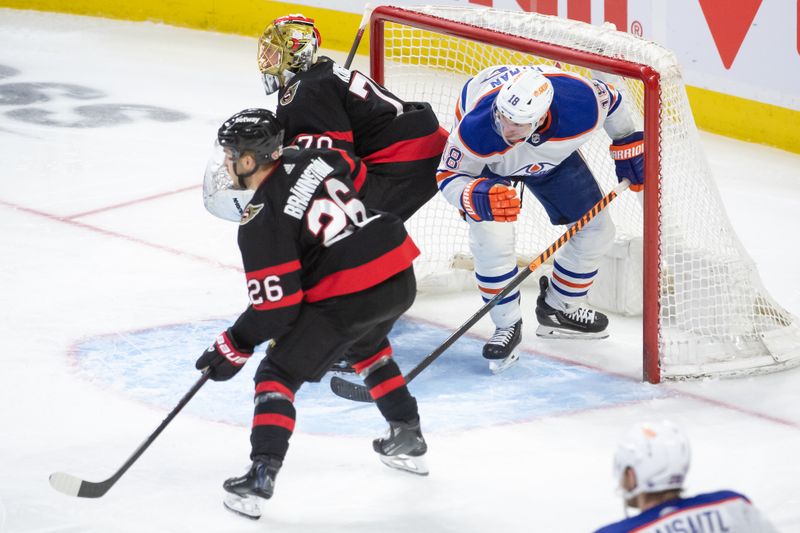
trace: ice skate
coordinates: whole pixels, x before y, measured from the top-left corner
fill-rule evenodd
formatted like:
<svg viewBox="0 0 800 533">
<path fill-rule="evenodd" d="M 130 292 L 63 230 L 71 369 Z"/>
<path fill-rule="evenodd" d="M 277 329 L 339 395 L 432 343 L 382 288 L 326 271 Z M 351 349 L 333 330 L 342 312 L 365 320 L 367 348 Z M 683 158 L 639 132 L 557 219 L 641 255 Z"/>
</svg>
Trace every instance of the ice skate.
<svg viewBox="0 0 800 533">
<path fill-rule="evenodd" d="M 509 327 L 501 328 L 496 328 L 495 333 L 484 346 L 483 351 L 483 357 L 490 360 L 489 367 L 493 374 L 497 374 L 506 370 L 519 360 L 519 356 L 516 350 L 521 341 L 522 319 Z"/>
<path fill-rule="evenodd" d="M 263 502 L 272 496 L 274 489 L 275 479 L 282 463 L 279 459 L 267 456 L 256 456 L 248 472 L 244 476 L 227 479 L 223 485 L 226 492 L 224 505 L 228 510 L 250 519 L 256 520 L 261 517 Z"/>
<path fill-rule="evenodd" d="M 427 451 L 427 445 L 421 433 L 419 418 L 411 423 L 390 421 L 390 428 L 386 437 L 373 440 L 373 447 L 383 463 L 390 467 L 419 475 L 428 475 L 429 471 L 424 456 Z"/>
<path fill-rule="evenodd" d="M 603 313 L 583 307 L 579 307 L 569 312 L 557 310 L 546 303 L 545 297 L 549 283 L 548 277 L 544 276 L 539 279 L 540 289 L 540 294 L 537 299 L 536 314 L 539 324 L 536 334 L 541 337 L 572 339 L 600 339 L 608 337 L 607 327 L 609 319 Z"/>
</svg>

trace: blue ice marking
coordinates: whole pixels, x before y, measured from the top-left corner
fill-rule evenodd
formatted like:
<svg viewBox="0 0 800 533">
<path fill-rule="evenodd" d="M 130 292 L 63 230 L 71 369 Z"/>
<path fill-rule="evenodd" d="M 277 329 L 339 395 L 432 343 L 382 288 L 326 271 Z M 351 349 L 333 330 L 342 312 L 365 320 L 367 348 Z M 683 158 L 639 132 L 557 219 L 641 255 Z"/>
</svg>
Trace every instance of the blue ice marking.
<svg viewBox="0 0 800 533">
<path fill-rule="evenodd" d="M 503 374 L 492 375 L 481 353 L 484 340 L 465 335 L 409 384 L 410 391 L 417 397 L 425 431 L 457 431 L 500 424 L 516 423 L 583 410 L 606 407 L 667 396 L 661 389 L 595 370 L 523 351 L 520 362 Z M 197 377 L 194 362 L 220 331 L 229 326 L 234 320 L 209 320 L 96 337 L 78 344 L 74 351 L 80 374 L 91 381 L 165 410 L 171 410 Z M 296 396 L 297 431 L 323 434 L 370 435 L 383 431 L 385 424 L 374 405 L 354 403 L 332 395 L 327 375 L 320 384 L 305 384 Z M 237 376 L 226 382 L 208 382 L 187 407 L 186 411 L 200 417 L 249 427 L 252 418 L 253 376 L 264 351 L 260 346 L 253 358 Z M 406 373 L 444 341 L 452 332 L 447 329 L 405 317 L 400 319 L 390 337 L 397 362 Z M 340 375 L 346 379 L 361 382 L 356 375 Z"/>
</svg>

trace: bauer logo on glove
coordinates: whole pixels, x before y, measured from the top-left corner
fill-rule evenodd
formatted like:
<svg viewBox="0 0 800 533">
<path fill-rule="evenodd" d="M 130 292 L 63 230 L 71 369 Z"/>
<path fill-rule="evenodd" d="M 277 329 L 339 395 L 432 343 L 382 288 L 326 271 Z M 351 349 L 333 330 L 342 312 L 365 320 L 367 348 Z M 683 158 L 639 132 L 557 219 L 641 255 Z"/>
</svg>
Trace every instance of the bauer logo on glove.
<svg viewBox="0 0 800 533">
<path fill-rule="evenodd" d="M 211 367 L 211 374 L 210 379 L 217 381 L 224 381 L 233 377 L 243 366 L 252 355 L 253 349 L 238 348 L 229 329 L 219 335 L 214 343 L 200 356 L 196 362 L 196 368 L 201 370 L 207 367 Z"/>
<path fill-rule="evenodd" d="M 462 193 L 461 199 L 462 209 L 470 219 L 477 222 L 484 221 L 513 222 L 517 220 L 521 207 L 521 203 L 514 188 L 509 187 L 510 182 L 482 177 L 475 180 L 466 187 Z"/>
</svg>

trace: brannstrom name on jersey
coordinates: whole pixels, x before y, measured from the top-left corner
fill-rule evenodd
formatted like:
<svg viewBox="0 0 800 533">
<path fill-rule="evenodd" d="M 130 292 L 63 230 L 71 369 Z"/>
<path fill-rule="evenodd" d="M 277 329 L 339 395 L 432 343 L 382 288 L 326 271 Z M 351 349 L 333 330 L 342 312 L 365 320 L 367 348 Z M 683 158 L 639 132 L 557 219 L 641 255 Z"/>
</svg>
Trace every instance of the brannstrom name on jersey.
<svg viewBox="0 0 800 533">
<path fill-rule="evenodd" d="M 303 171 L 295 184 L 290 188 L 290 192 L 283 210 L 284 213 L 297 219 L 301 220 L 315 191 L 321 182 L 333 171 L 333 167 L 320 158 L 316 156 Z"/>
</svg>

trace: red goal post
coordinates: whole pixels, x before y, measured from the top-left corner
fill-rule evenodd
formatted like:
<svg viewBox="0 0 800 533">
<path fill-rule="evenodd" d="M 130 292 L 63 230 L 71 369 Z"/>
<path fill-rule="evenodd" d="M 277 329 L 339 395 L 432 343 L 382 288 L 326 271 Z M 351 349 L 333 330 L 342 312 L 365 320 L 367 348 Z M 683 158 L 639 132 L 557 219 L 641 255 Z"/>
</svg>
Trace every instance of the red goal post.
<svg viewBox="0 0 800 533">
<path fill-rule="evenodd" d="M 618 231 L 641 240 L 642 254 L 641 310 L 643 323 L 643 378 L 648 381 L 767 372 L 800 363 L 800 337 L 796 319 L 773 302 L 757 278 L 746 288 L 737 287 L 735 294 L 716 296 L 725 290 L 725 281 L 737 283 L 753 266 L 734 234 L 723 247 L 696 235 L 695 210 L 714 212 L 703 231 L 733 234 L 702 154 L 675 56 L 658 45 L 612 29 L 544 15 L 470 7 L 378 7 L 372 12 L 370 27 L 371 76 L 403 99 L 430 101 L 445 128 L 453 126 L 454 89 L 480 70 L 494 64 L 551 63 L 588 77 L 597 76 L 618 80 L 630 111 L 637 116 L 644 129 L 646 185 L 642 202 L 631 201 L 635 194 L 625 193 L 631 205 L 613 208 Z M 410 220 L 410 230 L 423 252 L 422 264 L 453 240 L 461 243 L 443 253 L 446 261 L 464 251 L 463 224 L 450 206 L 432 205 Z M 580 150 L 606 192 L 615 182 L 606 137 Z M 534 213 L 529 234 L 548 241 L 549 222 Z M 697 194 L 709 191 L 713 198 L 688 205 L 681 194 Z M 537 201 L 529 196 L 523 210 L 532 211 Z M 522 245 L 539 246 L 532 237 L 523 236 Z M 728 305 L 716 321 L 716 304 Z M 517 251 L 522 258 L 539 252 Z M 698 190 L 692 182 L 696 175 L 702 183 Z M 736 325 L 731 328 L 720 322 L 730 319 Z M 738 301 L 729 306 L 725 299 Z M 751 304 L 753 312 L 743 312 Z M 738 279 L 725 280 L 726 274 Z"/>
</svg>

